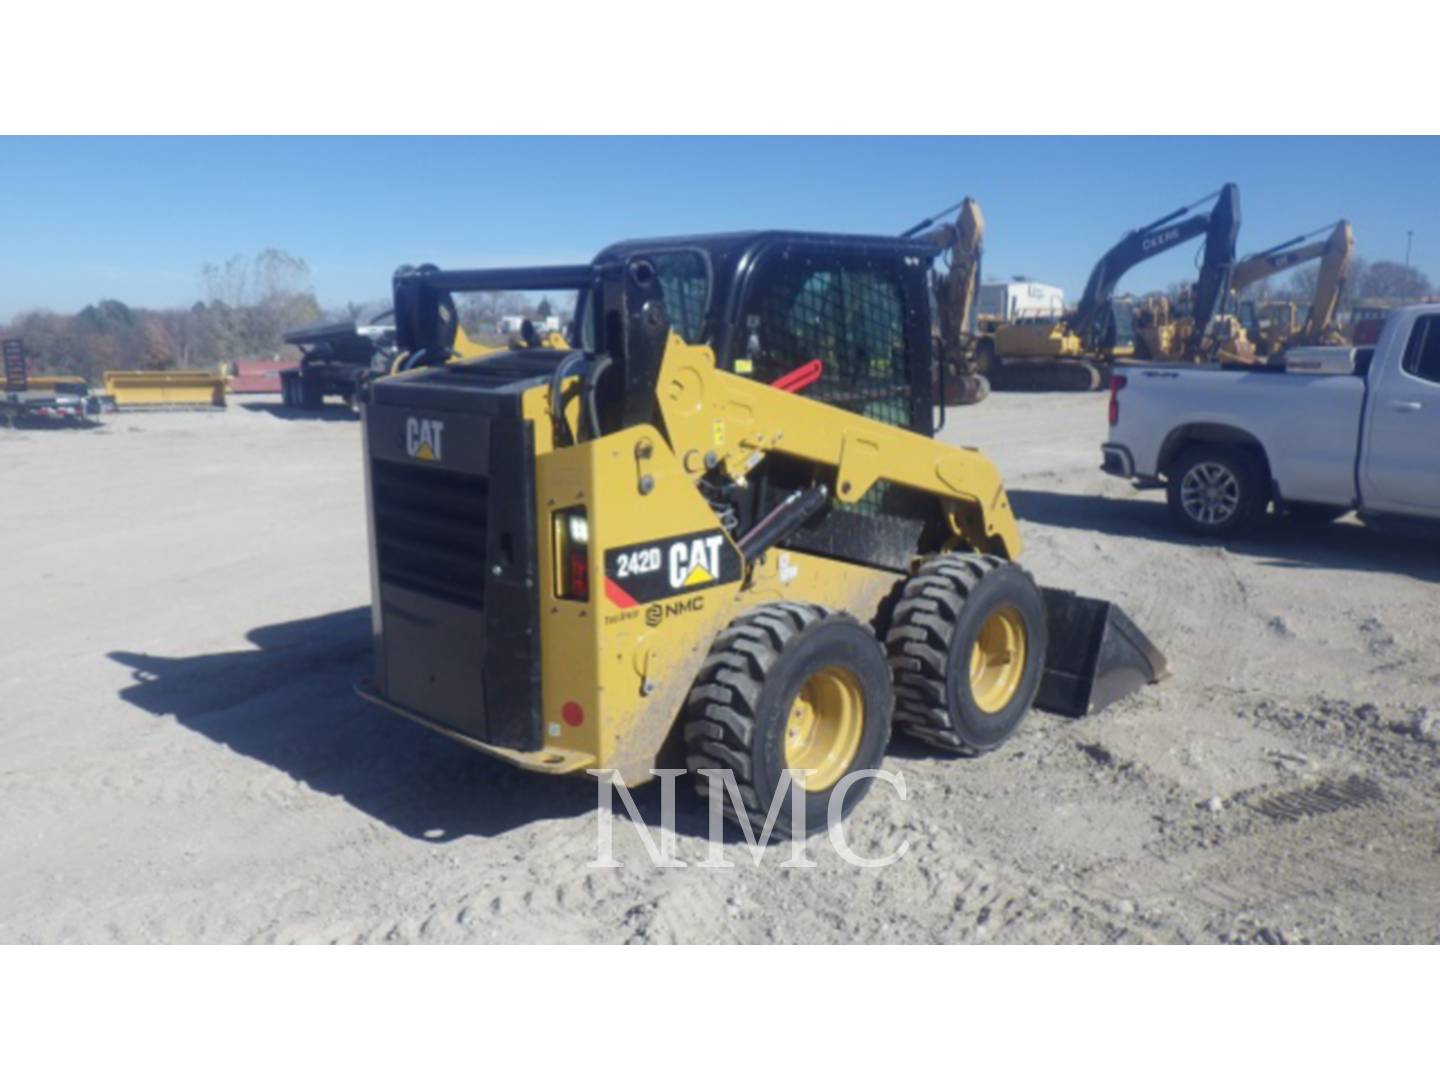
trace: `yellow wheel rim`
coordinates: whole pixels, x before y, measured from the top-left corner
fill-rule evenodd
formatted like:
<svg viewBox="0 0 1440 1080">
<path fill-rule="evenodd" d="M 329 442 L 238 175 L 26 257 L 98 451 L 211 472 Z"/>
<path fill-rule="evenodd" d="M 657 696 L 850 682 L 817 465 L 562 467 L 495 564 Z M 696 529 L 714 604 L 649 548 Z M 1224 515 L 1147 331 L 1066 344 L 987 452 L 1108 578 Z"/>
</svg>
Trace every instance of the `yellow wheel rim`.
<svg viewBox="0 0 1440 1080">
<path fill-rule="evenodd" d="M 1016 608 L 1008 606 L 992 612 L 981 627 L 972 650 L 970 666 L 970 679 L 972 694 L 976 704 L 982 711 L 992 713 L 1004 709 L 1015 695 L 1025 668 L 1027 652 L 1027 639 L 1024 621 Z"/>
<path fill-rule="evenodd" d="M 864 696 L 859 682 L 850 671 L 837 667 L 826 667 L 810 676 L 792 702 L 788 715 L 785 742 L 785 765 L 791 770 L 811 770 L 810 775 L 796 777 L 796 783 L 806 791 L 822 791 L 834 785 L 849 770 L 858 750 L 864 726 Z"/>
</svg>

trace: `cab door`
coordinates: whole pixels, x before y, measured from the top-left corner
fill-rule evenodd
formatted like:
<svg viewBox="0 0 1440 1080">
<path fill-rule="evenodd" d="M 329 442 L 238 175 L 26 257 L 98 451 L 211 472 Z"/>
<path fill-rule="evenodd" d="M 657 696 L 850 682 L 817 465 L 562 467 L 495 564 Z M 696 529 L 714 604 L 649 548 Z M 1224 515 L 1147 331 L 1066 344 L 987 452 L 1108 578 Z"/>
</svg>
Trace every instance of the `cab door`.
<svg viewBox="0 0 1440 1080">
<path fill-rule="evenodd" d="M 1381 363 L 1379 370 L 1372 370 L 1365 438 L 1362 450 L 1362 503 L 1367 509 L 1440 517 L 1440 314 L 1420 314 L 1407 319 L 1396 319 L 1387 327 L 1375 352 Z M 1404 341 L 1399 366 L 1391 359 Z"/>
<path fill-rule="evenodd" d="M 731 341 L 729 368 L 735 372 L 770 384 L 814 361 L 820 361 L 820 376 L 801 393 L 868 417 L 928 435 L 933 431 L 930 340 L 925 265 L 918 257 L 894 248 L 859 244 L 849 248 L 802 238 L 782 238 L 759 251 L 744 281 L 737 336 Z"/>
</svg>

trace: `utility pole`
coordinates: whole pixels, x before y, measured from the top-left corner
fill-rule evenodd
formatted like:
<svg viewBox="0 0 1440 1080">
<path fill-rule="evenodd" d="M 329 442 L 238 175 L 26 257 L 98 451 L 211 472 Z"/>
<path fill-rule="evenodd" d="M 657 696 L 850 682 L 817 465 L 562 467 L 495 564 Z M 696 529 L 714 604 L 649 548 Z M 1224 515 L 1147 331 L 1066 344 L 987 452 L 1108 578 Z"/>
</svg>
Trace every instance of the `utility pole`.
<svg viewBox="0 0 1440 1080">
<path fill-rule="evenodd" d="M 1413 235 L 1413 229 L 1407 229 L 1406 238 L 1406 243 L 1405 266 L 1408 272 L 1411 262 L 1411 254 Z M 1409 278 L 1407 273 L 1406 278 L 1408 283 Z"/>
</svg>

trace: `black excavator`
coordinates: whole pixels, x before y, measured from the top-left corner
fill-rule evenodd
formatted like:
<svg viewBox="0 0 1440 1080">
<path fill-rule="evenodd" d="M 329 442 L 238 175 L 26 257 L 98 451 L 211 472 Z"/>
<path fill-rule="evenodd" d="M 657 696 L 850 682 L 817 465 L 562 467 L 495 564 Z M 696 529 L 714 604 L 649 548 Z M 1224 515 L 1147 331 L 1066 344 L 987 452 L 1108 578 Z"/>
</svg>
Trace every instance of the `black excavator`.
<svg viewBox="0 0 1440 1080">
<path fill-rule="evenodd" d="M 1185 309 L 1182 317 L 1173 317 L 1167 301 L 1152 302 L 1141 310 L 1137 319 L 1135 355 L 1143 359 L 1175 359 L 1193 362 L 1221 355 L 1235 359 L 1250 350 L 1237 319 L 1223 317 L 1230 298 L 1240 223 L 1238 186 L 1228 182 L 1218 191 L 1126 237 L 1098 263 L 1085 292 L 1088 298 L 1092 286 L 1102 291 L 1135 264 L 1202 235 L 1204 239 L 1197 278 L 1184 299 Z M 1179 220 L 1182 216 L 1212 198 L 1216 200 L 1209 209 Z"/>
<path fill-rule="evenodd" d="M 980 370 L 999 388 L 1030 389 L 1098 389 L 1106 384 L 1110 363 L 1146 351 L 1132 330 L 1129 306 L 1114 296 L 1119 282 L 1136 265 L 1199 237 L 1204 237 L 1203 257 L 1192 299 L 1193 318 L 1203 333 L 1194 335 L 1196 347 L 1212 319 L 1221 312 L 1228 296 L 1240 222 L 1238 185 L 1226 182 L 1221 189 L 1126 234 L 1095 263 L 1075 312 L 1061 321 L 1046 323 L 1006 324 L 994 327 L 978 347 Z M 1207 210 L 1196 209 L 1214 200 Z"/>
</svg>

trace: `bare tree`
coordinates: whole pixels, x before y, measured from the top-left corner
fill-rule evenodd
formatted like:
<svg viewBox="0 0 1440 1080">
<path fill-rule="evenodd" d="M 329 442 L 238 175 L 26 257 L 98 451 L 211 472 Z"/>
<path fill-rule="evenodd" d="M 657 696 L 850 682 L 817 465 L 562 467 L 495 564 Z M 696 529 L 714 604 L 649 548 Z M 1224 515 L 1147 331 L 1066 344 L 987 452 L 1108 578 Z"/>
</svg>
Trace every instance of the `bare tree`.
<svg viewBox="0 0 1440 1080">
<path fill-rule="evenodd" d="M 273 297 L 285 297 L 313 292 L 309 267 L 305 260 L 282 250 L 270 248 L 262 251 L 255 258 L 251 272 L 257 300 L 262 303 Z"/>
<path fill-rule="evenodd" d="M 1318 271 L 1315 267 L 1305 266 L 1298 268 L 1271 290 L 1276 298 L 1288 300 L 1305 300 L 1312 297 L 1318 284 Z"/>
<path fill-rule="evenodd" d="M 232 308 L 244 307 L 250 300 L 250 262 L 244 255 L 234 255 L 223 264 L 205 264 L 201 270 L 202 288 L 209 303 L 220 303 Z"/>
<path fill-rule="evenodd" d="M 1419 299 L 1432 294 L 1434 287 L 1427 275 L 1415 268 L 1391 261 L 1378 261 L 1369 265 L 1359 277 L 1357 296 L 1376 299 L 1410 300 Z"/>
</svg>

